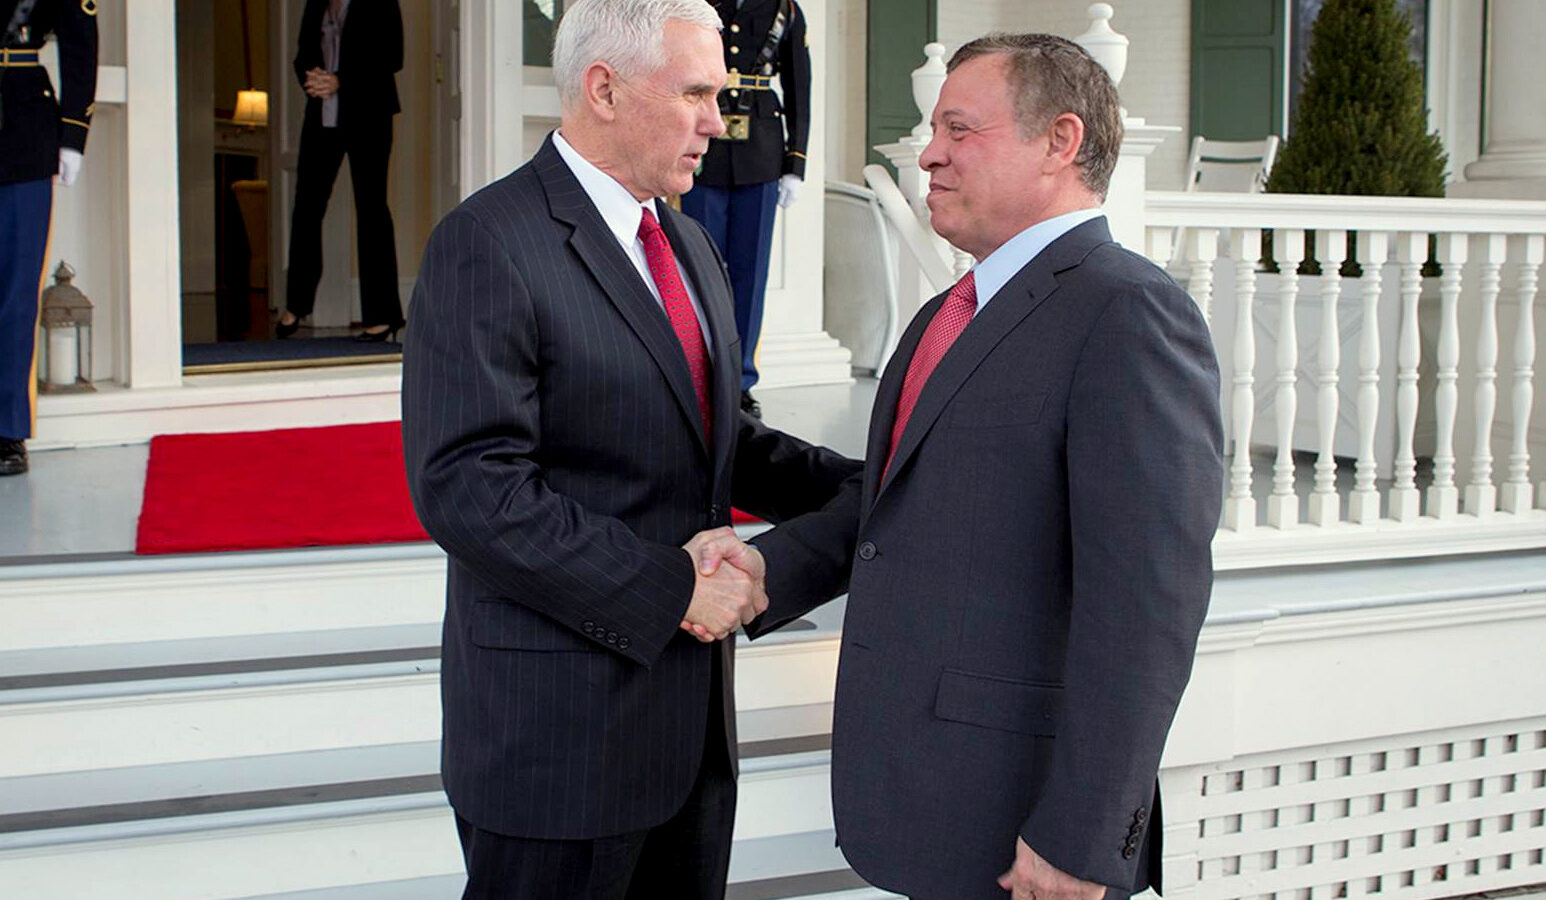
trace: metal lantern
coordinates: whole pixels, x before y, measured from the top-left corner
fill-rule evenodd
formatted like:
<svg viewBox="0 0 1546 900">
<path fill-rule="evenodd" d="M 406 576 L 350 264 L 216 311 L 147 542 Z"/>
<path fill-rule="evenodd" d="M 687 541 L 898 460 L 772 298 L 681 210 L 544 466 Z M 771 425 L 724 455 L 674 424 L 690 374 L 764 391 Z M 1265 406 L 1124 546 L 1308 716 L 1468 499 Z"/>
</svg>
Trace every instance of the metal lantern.
<svg viewBox="0 0 1546 900">
<path fill-rule="evenodd" d="M 42 338 L 38 372 L 41 390 L 54 393 L 92 391 L 92 327 L 93 307 L 88 298 L 71 283 L 76 272 L 62 261 L 54 274 L 55 284 L 43 292 L 41 318 Z"/>
</svg>

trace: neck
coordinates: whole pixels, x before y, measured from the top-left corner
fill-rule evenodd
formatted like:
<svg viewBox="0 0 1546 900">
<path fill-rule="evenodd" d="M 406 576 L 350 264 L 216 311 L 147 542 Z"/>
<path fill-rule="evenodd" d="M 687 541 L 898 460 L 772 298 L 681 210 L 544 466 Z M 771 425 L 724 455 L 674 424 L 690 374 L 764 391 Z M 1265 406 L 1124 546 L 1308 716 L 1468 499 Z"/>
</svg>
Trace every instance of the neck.
<svg viewBox="0 0 1546 900">
<path fill-rule="evenodd" d="M 580 155 L 597 168 L 622 184 L 637 201 L 643 202 L 653 198 L 648 194 L 642 194 L 630 184 L 624 175 L 624 170 L 605 137 L 603 127 L 598 123 L 566 118 L 561 121 L 559 132 L 567 143 Z"/>
</svg>

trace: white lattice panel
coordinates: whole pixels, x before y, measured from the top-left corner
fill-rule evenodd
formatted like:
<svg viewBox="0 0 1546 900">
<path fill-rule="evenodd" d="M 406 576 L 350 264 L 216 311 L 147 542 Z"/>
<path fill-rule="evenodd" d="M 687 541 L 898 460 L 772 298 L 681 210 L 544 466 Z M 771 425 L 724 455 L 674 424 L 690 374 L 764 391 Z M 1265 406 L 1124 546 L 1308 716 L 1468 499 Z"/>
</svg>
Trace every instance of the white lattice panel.
<svg viewBox="0 0 1546 900">
<path fill-rule="evenodd" d="M 1545 718 L 1470 729 L 1436 732 L 1254 755 L 1216 764 L 1171 769 L 1164 771 L 1166 896 L 1203 900 L 1337 900 L 1358 897 L 1423 900 L 1546 882 L 1546 722 Z"/>
</svg>

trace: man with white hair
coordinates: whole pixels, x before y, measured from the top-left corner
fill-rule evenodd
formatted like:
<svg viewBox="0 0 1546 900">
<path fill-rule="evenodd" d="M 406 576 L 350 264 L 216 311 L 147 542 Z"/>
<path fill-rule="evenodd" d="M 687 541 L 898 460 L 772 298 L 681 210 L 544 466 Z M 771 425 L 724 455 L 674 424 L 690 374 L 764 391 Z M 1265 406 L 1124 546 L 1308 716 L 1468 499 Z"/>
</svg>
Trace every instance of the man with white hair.
<svg viewBox="0 0 1546 900">
<path fill-rule="evenodd" d="M 702 0 L 581 0 L 566 11 L 555 41 L 554 68 L 563 106 L 561 125 L 528 164 L 469 198 L 439 224 L 427 247 L 413 302 L 404 357 L 403 432 L 410 487 L 421 522 L 449 554 L 442 669 L 443 771 L 468 869 L 467 898 L 688 898 L 724 895 L 735 802 L 735 747 L 731 634 L 767 606 L 759 578 L 728 567 L 700 576 L 684 546 L 700 531 L 729 524 L 731 504 L 776 522 L 823 506 L 860 465 L 761 426 L 738 409 L 740 355 L 726 270 L 704 230 L 656 198 L 686 191 L 711 138 L 724 130 L 715 97 L 726 80 L 716 12 Z"/>
</svg>

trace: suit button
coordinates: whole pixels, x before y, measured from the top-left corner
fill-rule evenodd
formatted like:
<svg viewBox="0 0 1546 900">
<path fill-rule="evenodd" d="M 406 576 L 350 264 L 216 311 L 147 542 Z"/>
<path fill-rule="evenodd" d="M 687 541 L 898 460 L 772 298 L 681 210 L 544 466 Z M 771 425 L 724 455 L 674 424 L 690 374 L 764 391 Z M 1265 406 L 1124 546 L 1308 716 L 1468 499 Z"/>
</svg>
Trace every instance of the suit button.
<svg viewBox="0 0 1546 900">
<path fill-rule="evenodd" d="M 730 96 L 734 97 L 738 97 L 740 91 L 733 89 L 729 91 Z"/>
<path fill-rule="evenodd" d="M 617 642 L 617 646 L 621 649 L 628 649 L 631 643 L 630 639 L 625 636 L 620 636 Z"/>
<path fill-rule="evenodd" d="M 717 503 L 710 506 L 709 514 L 711 518 L 717 520 L 720 514 L 721 508 Z"/>
<path fill-rule="evenodd" d="M 733 24 L 729 27 L 732 33 L 739 33 L 741 27 L 737 24 Z"/>
<path fill-rule="evenodd" d="M 1148 819 L 1148 814 L 1144 808 L 1140 808 L 1135 812 L 1134 817 L 1135 821 L 1140 824 L 1144 823 Z"/>
<path fill-rule="evenodd" d="M 861 544 L 858 550 L 858 554 L 861 559 L 867 561 L 872 560 L 878 553 L 877 549 L 873 542 L 866 541 Z"/>
<path fill-rule="evenodd" d="M 608 644 L 613 645 L 618 644 L 619 636 L 617 633 L 608 631 L 606 635 L 605 639 Z"/>
<path fill-rule="evenodd" d="M 1133 845 L 1127 845 L 1122 852 L 1122 857 L 1125 859 L 1131 859 L 1136 856 L 1137 850 Z"/>
<path fill-rule="evenodd" d="M 730 47 L 730 52 L 733 54 L 739 53 L 739 47 L 734 45 Z"/>
<path fill-rule="evenodd" d="M 593 634 L 596 630 L 595 622 L 587 620 L 582 623 L 582 632 L 588 635 Z"/>
</svg>

